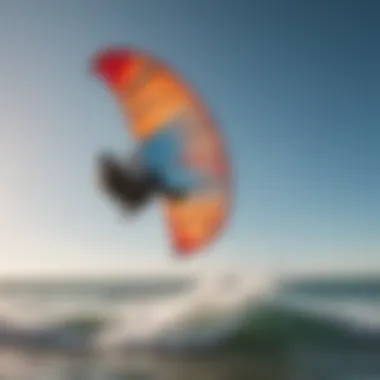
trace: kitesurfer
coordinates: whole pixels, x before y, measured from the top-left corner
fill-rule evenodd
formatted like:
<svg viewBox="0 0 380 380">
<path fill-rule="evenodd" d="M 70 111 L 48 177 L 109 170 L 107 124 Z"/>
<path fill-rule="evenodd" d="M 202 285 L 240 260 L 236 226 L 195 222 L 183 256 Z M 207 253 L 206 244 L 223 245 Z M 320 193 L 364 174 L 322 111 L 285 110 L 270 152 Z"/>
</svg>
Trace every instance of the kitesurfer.
<svg viewBox="0 0 380 380">
<path fill-rule="evenodd" d="M 142 144 L 135 155 L 126 163 L 109 154 L 102 155 L 99 160 L 100 178 L 103 189 L 113 198 L 130 210 L 136 210 L 142 207 L 155 195 L 162 195 L 172 200 L 181 200 L 204 186 L 204 179 L 201 174 L 193 171 L 183 164 L 181 142 L 179 135 L 180 128 L 176 126 L 166 127 L 162 132 L 155 135 Z"/>
</svg>

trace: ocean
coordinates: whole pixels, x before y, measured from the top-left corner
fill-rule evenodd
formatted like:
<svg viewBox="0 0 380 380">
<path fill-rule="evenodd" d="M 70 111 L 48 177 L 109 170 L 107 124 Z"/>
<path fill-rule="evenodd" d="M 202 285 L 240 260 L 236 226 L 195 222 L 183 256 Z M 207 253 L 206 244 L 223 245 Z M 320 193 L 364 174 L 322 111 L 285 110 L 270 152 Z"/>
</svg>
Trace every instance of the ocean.
<svg viewBox="0 0 380 380">
<path fill-rule="evenodd" d="M 126 355 L 111 359 L 93 356 L 83 357 L 76 357 L 49 353 L 39 354 L 23 351 L 7 350 L 0 353 L 0 378 L 4 380 L 143 380 L 246 380 L 254 379 L 275 380 L 378 380 L 379 374 L 378 352 L 363 352 L 349 353 L 339 352 L 308 352 L 298 353 L 298 359 L 293 363 L 291 355 L 287 358 L 253 355 L 194 358 L 178 357 L 166 357 L 142 355 Z"/>
<path fill-rule="evenodd" d="M 73 280 L 13 281 L 0 284 L 1 315 L 0 344 L 0 379 L 93 380 L 132 379 L 159 380 L 214 380 L 286 379 L 295 380 L 369 380 L 380 379 L 380 287 L 373 278 L 301 281 L 279 281 L 275 284 L 259 286 L 240 276 L 234 278 L 223 276 L 219 278 L 193 278 L 93 281 L 81 279 L 79 283 Z"/>
</svg>

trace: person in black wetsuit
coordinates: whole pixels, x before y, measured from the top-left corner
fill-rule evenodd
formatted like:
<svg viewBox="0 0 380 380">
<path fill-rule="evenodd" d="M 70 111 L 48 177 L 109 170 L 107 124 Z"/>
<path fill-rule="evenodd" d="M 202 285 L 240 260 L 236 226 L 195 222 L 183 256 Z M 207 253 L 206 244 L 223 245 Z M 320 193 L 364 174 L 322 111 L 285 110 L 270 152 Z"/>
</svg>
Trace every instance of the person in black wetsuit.
<svg viewBox="0 0 380 380">
<path fill-rule="evenodd" d="M 158 180 L 155 176 L 147 172 L 139 171 L 130 165 L 124 165 L 113 157 L 109 155 L 102 155 L 99 160 L 99 166 L 101 186 L 112 198 L 116 200 L 125 208 L 132 210 L 136 210 L 145 205 L 151 198 L 162 190 Z"/>
<path fill-rule="evenodd" d="M 137 210 L 143 206 L 155 195 L 162 195 L 170 199 L 177 200 L 182 199 L 203 188 L 208 181 L 202 174 L 192 170 L 183 164 L 181 140 L 178 136 L 178 128 L 167 128 L 153 136 L 139 147 L 138 151 L 128 163 L 124 163 L 110 155 L 102 155 L 99 160 L 100 179 L 103 188 L 110 196 L 118 201 L 125 208 L 132 210 Z"/>
</svg>

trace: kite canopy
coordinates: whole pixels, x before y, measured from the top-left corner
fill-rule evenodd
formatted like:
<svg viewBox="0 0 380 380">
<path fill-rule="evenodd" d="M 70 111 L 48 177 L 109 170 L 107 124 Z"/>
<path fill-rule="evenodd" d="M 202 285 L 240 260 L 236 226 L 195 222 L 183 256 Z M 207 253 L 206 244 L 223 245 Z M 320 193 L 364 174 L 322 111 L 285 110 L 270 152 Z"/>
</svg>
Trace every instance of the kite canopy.
<svg viewBox="0 0 380 380">
<path fill-rule="evenodd" d="M 136 50 L 119 48 L 113 48 L 100 52 L 92 62 L 93 71 L 105 82 L 118 101 L 127 122 L 128 129 L 139 142 L 144 142 L 167 126 L 174 123 L 180 127 L 185 144 L 183 154 L 184 163 L 190 168 L 206 175 L 215 185 L 207 191 L 194 194 L 184 200 L 176 201 L 163 199 L 164 211 L 168 222 L 170 236 L 174 250 L 180 255 L 190 255 L 209 245 L 221 230 L 226 221 L 229 211 L 231 198 L 229 164 L 220 134 L 205 105 L 179 75 L 162 62 L 151 56 Z"/>
</svg>

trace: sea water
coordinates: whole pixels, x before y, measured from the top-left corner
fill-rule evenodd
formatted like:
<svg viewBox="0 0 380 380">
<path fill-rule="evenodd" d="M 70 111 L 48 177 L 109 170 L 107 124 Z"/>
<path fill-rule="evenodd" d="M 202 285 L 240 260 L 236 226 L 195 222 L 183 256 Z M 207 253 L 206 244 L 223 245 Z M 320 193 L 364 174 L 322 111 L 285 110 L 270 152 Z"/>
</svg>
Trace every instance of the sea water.
<svg viewBox="0 0 380 380">
<path fill-rule="evenodd" d="M 307 346 L 303 347 L 291 347 L 282 357 L 249 355 L 229 357 L 223 356 L 202 357 L 170 356 L 163 357 L 144 354 L 111 356 L 104 353 L 92 354 L 86 357 L 77 357 L 73 354 L 59 354 L 55 352 L 35 352 L 18 349 L 3 349 L 0 353 L 0 380 L 111 380 L 115 379 L 176 380 L 248 380 L 252 379 L 307 380 L 369 380 L 380 379 L 380 352 L 363 351 L 352 348 L 347 352 L 332 350 L 328 352 L 320 352 Z M 380 318 L 379 310 L 380 298 L 371 290 L 367 295 L 362 291 L 358 294 L 339 294 L 335 291 L 312 295 L 281 293 L 271 294 L 267 297 L 274 303 L 290 306 L 296 311 L 306 310 L 329 317 L 336 317 L 344 323 L 351 323 L 355 326 L 377 329 Z M 136 288 L 125 285 L 112 287 L 99 284 L 98 289 L 91 297 L 86 297 L 87 309 L 100 310 L 108 310 L 111 314 L 119 310 L 121 304 L 128 315 L 135 309 L 128 309 L 128 305 L 139 304 L 153 316 L 163 309 L 158 300 L 148 303 L 152 293 L 157 292 L 157 283 L 135 292 Z M 60 312 L 84 308 L 83 298 L 77 296 L 86 293 L 86 286 L 77 288 L 63 289 L 60 297 Z M 41 305 L 27 294 L 23 297 L 14 297 L 14 303 L 24 302 L 25 314 L 31 315 L 31 310 L 39 311 L 42 305 L 46 305 L 46 298 L 50 298 L 53 303 L 57 301 L 57 294 L 39 294 Z M 183 306 L 194 301 L 194 297 L 190 297 L 183 302 L 178 302 Z M 169 284 L 165 291 L 177 289 L 175 285 L 170 289 Z M 187 294 L 190 290 L 182 289 L 183 294 Z M 199 307 L 199 303 L 194 303 L 194 307 Z M 29 303 L 25 303 L 25 299 L 29 299 Z M 174 312 L 175 307 L 169 311 Z"/>
</svg>

